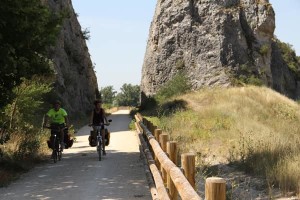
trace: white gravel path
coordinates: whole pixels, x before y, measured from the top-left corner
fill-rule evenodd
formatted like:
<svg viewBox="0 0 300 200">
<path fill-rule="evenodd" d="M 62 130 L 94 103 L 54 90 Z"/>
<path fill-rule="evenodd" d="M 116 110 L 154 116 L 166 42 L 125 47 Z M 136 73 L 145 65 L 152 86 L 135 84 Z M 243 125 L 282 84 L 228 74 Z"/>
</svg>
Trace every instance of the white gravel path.
<svg viewBox="0 0 300 200">
<path fill-rule="evenodd" d="M 77 140 L 71 149 L 66 149 L 63 154 L 63 159 L 55 164 L 49 159 L 49 163 L 37 166 L 32 170 L 24 175 L 18 180 L 5 188 L 0 188 L 0 200 L 15 200 L 19 199 L 26 200 L 32 199 L 41 200 L 51 199 L 62 200 L 92 200 L 96 199 L 111 200 L 116 200 L 151 199 L 151 197 L 146 179 L 143 163 L 140 157 L 138 139 L 136 133 L 128 130 L 128 126 L 130 119 L 127 110 L 121 110 L 114 113 L 109 118 L 113 120 L 109 128 L 111 132 L 111 141 L 106 150 L 107 154 L 100 162 L 98 159 L 95 147 L 90 147 L 88 143 L 88 136 L 91 128 L 87 126 L 80 129 L 76 135 Z"/>
</svg>

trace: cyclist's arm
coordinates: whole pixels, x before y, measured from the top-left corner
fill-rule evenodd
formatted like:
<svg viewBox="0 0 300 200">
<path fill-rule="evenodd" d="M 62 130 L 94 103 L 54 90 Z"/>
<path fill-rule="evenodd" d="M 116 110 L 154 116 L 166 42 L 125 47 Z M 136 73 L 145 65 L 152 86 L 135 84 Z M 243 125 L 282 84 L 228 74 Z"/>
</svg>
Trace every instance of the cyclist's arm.
<svg viewBox="0 0 300 200">
<path fill-rule="evenodd" d="M 65 120 L 65 124 L 68 128 L 69 126 L 69 121 L 68 116 L 64 116 Z"/>
<path fill-rule="evenodd" d="M 64 119 L 65 126 L 69 128 L 69 124 L 68 115 L 65 109 L 61 108 L 60 109 L 59 111 L 61 115 Z"/>
<path fill-rule="evenodd" d="M 106 117 L 104 115 L 104 124 L 108 124 L 108 121 Z"/>
<path fill-rule="evenodd" d="M 105 110 L 103 108 L 103 117 L 102 115 L 103 118 L 105 123 L 108 124 L 109 123 L 106 116 Z"/>
</svg>

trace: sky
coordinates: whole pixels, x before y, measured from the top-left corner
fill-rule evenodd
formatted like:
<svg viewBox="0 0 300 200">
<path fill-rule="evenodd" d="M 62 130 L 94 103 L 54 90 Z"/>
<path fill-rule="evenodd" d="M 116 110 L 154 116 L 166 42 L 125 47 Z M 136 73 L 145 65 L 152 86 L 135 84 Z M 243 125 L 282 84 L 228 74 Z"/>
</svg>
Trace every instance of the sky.
<svg viewBox="0 0 300 200">
<path fill-rule="evenodd" d="M 90 32 L 90 38 L 87 42 L 92 61 L 94 65 L 98 82 L 99 89 L 108 86 L 113 86 L 115 91 L 119 92 L 123 84 L 139 85 L 141 80 L 141 75 L 144 56 L 146 48 L 150 25 L 154 14 L 156 4 L 157 0 L 118 0 L 114 1 L 108 0 L 72 0 L 73 7 L 78 16 L 82 29 L 88 29 Z M 275 16 L 276 26 L 274 34 L 283 42 L 291 44 L 297 55 L 300 56 L 300 27 L 299 23 L 300 17 L 300 0 L 268 0 L 272 5 L 275 12 Z"/>
</svg>

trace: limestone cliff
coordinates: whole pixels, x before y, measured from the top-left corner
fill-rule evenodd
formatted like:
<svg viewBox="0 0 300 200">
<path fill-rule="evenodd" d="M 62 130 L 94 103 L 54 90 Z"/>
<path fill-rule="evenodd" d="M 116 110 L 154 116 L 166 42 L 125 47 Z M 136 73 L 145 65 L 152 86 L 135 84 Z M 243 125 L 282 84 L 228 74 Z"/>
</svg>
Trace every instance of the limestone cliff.
<svg viewBox="0 0 300 200">
<path fill-rule="evenodd" d="M 187 75 L 194 89 L 213 86 L 228 86 L 233 85 L 240 81 L 245 82 L 258 81 L 265 85 L 272 87 L 275 85 L 283 91 L 285 91 L 287 87 L 273 82 L 278 80 L 278 77 L 274 79 L 275 71 L 272 66 L 272 52 L 275 24 L 275 14 L 271 5 L 268 0 L 158 0 L 153 20 L 150 29 L 148 41 L 142 71 L 141 90 L 144 95 L 150 96 L 156 93 L 162 85 L 172 78 L 178 71 L 184 71 Z M 289 71 L 285 66 L 282 71 Z M 297 86 L 293 85 L 293 89 L 297 90 Z"/>
<path fill-rule="evenodd" d="M 281 49 L 279 45 L 283 43 L 278 40 L 275 40 L 272 44 L 272 53 L 271 68 L 273 80 L 273 89 L 293 99 L 299 99 L 300 97 L 300 78 L 299 74 L 300 64 L 300 59 L 295 54 L 295 52 L 291 52 L 289 56 L 283 54 L 287 54 L 283 52 L 282 47 Z M 286 61 L 288 57 L 289 61 Z M 286 59 L 283 58 L 285 57 Z"/>
<path fill-rule="evenodd" d="M 67 11 L 71 16 L 64 20 L 63 26 L 55 46 L 50 48 L 50 55 L 53 60 L 56 73 L 56 78 L 55 89 L 58 97 L 57 98 L 62 100 L 64 106 L 72 119 L 86 118 L 92 107 L 93 100 L 96 98 L 96 94 L 98 91 L 97 81 L 93 66 L 84 37 L 82 33 L 81 27 L 77 19 L 77 17 L 74 11 L 71 0 L 65 0 L 61 1 L 53 0 L 47 0 L 46 2 L 53 12 Z"/>
</svg>

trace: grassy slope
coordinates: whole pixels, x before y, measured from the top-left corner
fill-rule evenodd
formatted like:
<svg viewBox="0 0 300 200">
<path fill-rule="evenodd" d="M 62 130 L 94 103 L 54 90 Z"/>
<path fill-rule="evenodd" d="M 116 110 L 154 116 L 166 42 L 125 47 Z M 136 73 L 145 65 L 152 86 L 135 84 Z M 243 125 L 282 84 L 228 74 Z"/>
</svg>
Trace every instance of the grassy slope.
<svg viewBox="0 0 300 200">
<path fill-rule="evenodd" d="M 162 115 L 159 126 L 169 133 L 172 140 L 178 141 L 182 152 L 192 151 L 197 153 L 198 164 L 212 164 L 222 162 L 228 162 L 235 163 L 248 172 L 266 177 L 269 184 L 277 184 L 283 191 L 295 191 L 299 190 L 300 177 L 300 137 L 300 114 L 299 105 L 295 102 L 279 94 L 268 88 L 262 87 L 249 86 L 249 87 L 223 89 L 209 89 L 191 93 L 176 98 L 176 103 L 169 102 L 170 107 L 176 107 L 179 101 L 181 105 L 187 105 L 185 110 L 178 110 L 172 114 Z"/>
</svg>

